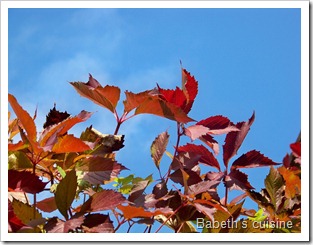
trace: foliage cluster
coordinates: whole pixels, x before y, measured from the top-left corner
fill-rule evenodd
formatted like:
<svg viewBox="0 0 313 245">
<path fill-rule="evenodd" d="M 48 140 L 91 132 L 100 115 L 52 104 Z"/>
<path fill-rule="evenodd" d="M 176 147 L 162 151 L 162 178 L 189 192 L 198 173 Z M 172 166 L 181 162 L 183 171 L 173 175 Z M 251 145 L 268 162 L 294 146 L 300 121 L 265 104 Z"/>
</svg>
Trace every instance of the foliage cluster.
<svg viewBox="0 0 313 245">
<path fill-rule="evenodd" d="M 286 156 L 281 163 L 276 163 L 256 150 L 252 150 L 236 158 L 237 152 L 249 131 L 255 119 L 255 113 L 246 121 L 234 123 L 225 116 L 217 115 L 196 121 L 188 116 L 198 93 L 198 82 L 188 71 L 182 68 L 182 85 L 173 89 L 164 89 L 158 85 L 153 89 L 137 93 L 125 91 L 124 110 L 120 115 L 115 108 L 120 100 L 120 88 L 108 85 L 103 86 L 90 75 L 88 82 L 70 82 L 80 95 L 109 110 L 116 119 L 116 128 L 114 134 L 104 134 L 89 126 L 78 138 L 68 132 L 73 126 L 90 118 L 92 113 L 84 111 L 75 116 L 57 110 L 55 106 L 51 109 L 41 132 L 37 132 L 35 123 L 36 111 L 33 117 L 23 109 L 14 96 L 9 94 L 9 103 L 17 118 L 11 120 L 9 112 L 8 137 L 8 197 L 9 232 L 87 232 L 116 232 L 125 225 L 130 233 L 133 224 L 141 224 L 144 232 L 159 232 L 165 225 L 175 232 L 301 232 L 301 145 L 300 138 L 291 145 L 292 154 Z M 132 174 L 123 178 L 120 173 L 128 168 L 116 161 L 116 155 L 124 145 L 124 135 L 119 135 L 120 125 L 139 114 L 149 114 L 162 117 L 175 122 L 177 126 L 176 143 L 173 154 L 167 150 L 170 136 L 167 131 L 159 134 L 151 144 L 151 157 L 160 179 L 153 179 L 151 175 L 145 178 L 136 177 Z M 265 188 L 257 193 L 248 180 L 248 175 L 240 169 L 270 167 L 270 171 L 264 181 Z M 226 134 L 222 148 L 223 164 L 219 162 L 216 157 L 220 152 L 220 146 L 213 136 Z M 246 197 L 258 204 L 259 210 L 248 210 L 243 207 Z M 167 172 L 162 173 L 160 166 L 165 154 L 171 159 Z M 230 201 L 228 195 L 231 190 L 239 190 L 243 193 Z M 199 220 L 204 224 L 215 222 L 225 225 L 196 227 Z M 50 213 L 57 210 L 61 214 L 53 217 L 44 217 L 42 212 Z M 38 195 L 44 192 L 50 196 L 41 201 L 37 200 Z M 286 227 L 278 226 L 278 222 L 291 222 L 291 226 Z M 190 138 L 190 143 L 180 145 L 182 137 Z M 218 188 L 225 188 L 224 197 L 218 195 Z M 76 199 L 81 200 L 81 205 L 73 206 Z M 209 166 L 210 171 L 206 172 L 202 166 Z M 21 136 L 16 143 L 13 138 L 17 135 Z M 255 226 L 254 222 L 263 222 L 261 226 Z"/>
</svg>

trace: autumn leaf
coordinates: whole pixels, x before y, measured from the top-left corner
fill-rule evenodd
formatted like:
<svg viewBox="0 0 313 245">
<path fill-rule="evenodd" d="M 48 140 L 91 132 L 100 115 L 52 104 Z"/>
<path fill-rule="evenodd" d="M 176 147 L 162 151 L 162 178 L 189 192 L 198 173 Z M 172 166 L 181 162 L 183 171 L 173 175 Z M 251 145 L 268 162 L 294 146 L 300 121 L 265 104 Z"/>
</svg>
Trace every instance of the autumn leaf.
<svg viewBox="0 0 313 245">
<path fill-rule="evenodd" d="M 297 173 L 301 171 L 293 171 L 282 166 L 283 167 L 278 168 L 279 173 L 282 175 L 285 181 L 286 186 L 285 191 L 285 196 L 288 198 L 294 198 L 296 194 L 300 194 L 301 192 L 301 180 L 297 174 Z"/>
<path fill-rule="evenodd" d="M 268 193 L 270 197 L 271 201 L 271 202 L 274 206 L 276 211 L 277 211 L 282 201 L 283 196 L 282 195 L 283 190 L 284 186 L 284 180 L 282 176 L 277 169 L 276 169 L 272 167 L 271 166 L 269 174 L 266 176 L 265 181 L 265 186 Z"/>
<path fill-rule="evenodd" d="M 22 228 L 22 227 L 26 225 L 18 218 L 14 212 L 12 205 L 12 204 L 9 200 L 8 203 L 8 228 L 9 232 L 16 232 Z"/>
<path fill-rule="evenodd" d="M 13 208 L 15 214 L 21 221 L 23 223 L 27 225 L 32 221 L 36 219 L 42 219 L 42 215 L 36 209 L 34 212 L 34 207 L 31 206 L 27 204 L 14 199 L 12 203 L 11 204 Z"/>
<path fill-rule="evenodd" d="M 165 215 L 173 213 L 173 210 L 169 208 L 165 208 L 155 209 L 154 211 L 150 211 L 144 210 L 144 208 L 143 207 L 129 206 L 125 206 L 119 205 L 118 208 L 119 209 L 122 211 L 123 215 L 126 219 L 141 218 L 149 218 L 153 217 L 157 215 Z"/>
<path fill-rule="evenodd" d="M 242 191 L 254 189 L 251 185 L 248 180 L 248 176 L 244 173 L 236 169 L 233 169 L 229 174 L 225 176 L 225 181 L 226 187 L 230 189 L 231 190 L 244 190 Z"/>
<path fill-rule="evenodd" d="M 270 159 L 266 157 L 258 151 L 254 150 L 247 152 L 234 161 L 232 165 L 231 169 L 246 168 L 262 167 L 267 166 L 279 165 L 279 163 L 276 163 L 274 162 Z"/>
<path fill-rule="evenodd" d="M 104 181 L 108 181 L 118 176 L 121 171 L 127 169 L 127 168 L 110 158 L 105 158 L 98 156 L 92 156 L 94 157 L 89 157 L 82 160 L 75 169 L 85 172 L 83 174 L 83 180 L 87 181 L 91 184 L 97 185 L 98 184 L 104 184 Z"/>
<path fill-rule="evenodd" d="M 47 149 L 49 150 L 57 141 L 57 137 L 59 136 L 63 136 L 70 129 L 75 125 L 78 123 L 85 121 L 91 117 L 92 113 L 83 110 L 77 115 L 73 117 L 70 117 L 64 120 L 57 124 L 52 125 L 46 128 L 41 134 L 39 140 L 40 146 L 49 148 Z"/>
<path fill-rule="evenodd" d="M 81 208 L 81 212 L 92 212 L 115 209 L 118 205 L 126 201 L 125 200 L 125 199 L 121 193 L 116 192 L 112 190 L 103 190 L 99 192 L 98 192 L 93 195 L 85 202 Z"/>
<path fill-rule="evenodd" d="M 79 82 L 70 82 L 70 83 L 82 97 L 84 97 L 103 107 L 108 109 L 109 110 L 113 113 L 115 112 L 115 109 L 120 97 L 120 90 L 118 87 L 106 85 L 105 87 L 102 87 L 99 82 L 90 75 L 89 76 L 89 80 L 87 83 Z"/>
<path fill-rule="evenodd" d="M 199 174 L 192 170 L 188 169 L 182 169 L 184 170 L 178 169 L 169 176 L 172 181 L 176 183 L 179 183 L 187 189 L 186 187 L 189 186 L 196 184 L 202 181 L 201 176 L 200 178 Z M 185 183 L 186 182 L 188 183 Z"/>
<path fill-rule="evenodd" d="M 135 115 L 146 113 L 156 115 L 162 117 L 179 122 L 183 123 L 187 123 L 195 120 L 189 118 L 185 112 L 180 108 L 174 104 L 167 102 L 156 96 L 149 96 L 144 102 L 139 105 L 135 111 Z"/>
<path fill-rule="evenodd" d="M 190 137 L 192 141 L 199 138 L 204 135 L 208 134 L 210 131 L 210 129 L 202 125 L 193 125 L 184 129 L 184 134 L 189 137 Z"/>
<path fill-rule="evenodd" d="M 114 232 L 114 228 L 113 223 L 110 219 L 109 215 L 99 214 L 100 213 L 97 213 L 93 214 L 89 214 L 86 216 L 82 225 L 84 231 L 88 233 L 112 233 Z"/>
<path fill-rule="evenodd" d="M 56 205 L 61 214 L 67 219 L 68 219 L 68 210 L 70 207 L 74 199 L 76 194 L 77 184 L 77 178 L 75 169 L 72 170 L 66 174 L 65 178 L 63 178 L 57 186 L 57 188 L 55 194 L 55 199 Z"/>
<path fill-rule="evenodd" d="M 186 105 L 184 109 L 184 110 L 188 114 L 191 109 L 198 92 L 198 83 L 195 79 L 193 75 L 192 77 L 191 75 L 186 69 L 182 69 L 182 87 L 183 91 L 185 94 L 187 101 Z"/>
<path fill-rule="evenodd" d="M 43 191 L 47 183 L 44 183 L 44 182 L 40 180 L 38 176 L 26 171 L 9 170 L 8 173 L 8 188 L 14 191 L 18 191 L 30 193 L 34 194 Z"/>
<path fill-rule="evenodd" d="M 81 152 L 85 151 L 90 150 L 90 147 L 88 145 L 78 138 L 77 138 L 72 135 L 65 135 L 63 136 L 59 136 L 51 151 L 55 152 L 56 153 L 60 153 L 77 152 Z"/>
<path fill-rule="evenodd" d="M 169 138 L 169 133 L 168 135 L 167 131 L 158 135 L 153 142 L 150 148 L 151 156 L 157 168 L 159 169 L 159 167 L 163 154 L 165 153 Z"/>
<path fill-rule="evenodd" d="M 55 211 L 57 208 L 55 200 L 55 198 L 53 195 L 52 197 L 46 198 L 41 201 L 37 202 L 36 207 L 41 210 L 45 212 L 50 212 L 48 213 Z"/>
<path fill-rule="evenodd" d="M 246 136 L 249 131 L 251 126 L 254 121 L 255 117 L 255 113 L 253 113 L 251 117 L 248 121 L 244 122 L 240 122 L 235 125 L 240 131 L 229 132 L 226 136 L 225 140 L 225 144 L 223 146 L 223 159 L 225 167 L 228 168 L 228 163 L 231 157 L 238 153 L 237 152 Z"/>
<path fill-rule="evenodd" d="M 214 135 L 226 134 L 230 132 L 237 131 L 239 131 L 239 129 L 226 117 L 219 115 L 215 116 L 212 116 L 196 123 L 196 125 L 201 125 L 208 128 L 209 130 L 209 132 L 207 133 Z"/>
<path fill-rule="evenodd" d="M 46 128 L 52 125 L 57 124 L 62 121 L 69 117 L 71 115 L 66 112 L 61 112 L 57 110 L 56 109 L 56 104 L 54 104 L 54 108 L 50 110 L 47 116 L 46 117 L 46 121 L 43 126 L 43 128 Z"/>
<path fill-rule="evenodd" d="M 8 95 L 8 99 L 11 106 L 20 122 L 25 130 L 26 131 L 28 140 L 32 143 L 36 142 L 37 137 L 37 133 L 36 128 L 34 121 L 30 116 L 27 111 L 26 111 L 21 107 L 16 99 L 13 95 L 9 94 Z"/>
<path fill-rule="evenodd" d="M 176 89 L 175 90 L 169 89 L 164 89 L 158 86 L 159 96 L 164 100 L 184 110 L 184 109 L 186 105 L 187 101 L 186 97 L 184 93 L 180 88 L 176 87 Z"/>
<path fill-rule="evenodd" d="M 151 90 L 147 90 L 139 93 L 133 93 L 129 91 L 125 91 L 126 98 L 123 102 L 124 106 L 124 113 L 128 113 L 139 106 L 142 103 L 150 96 Z"/>
<path fill-rule="evenodd" d="M 217 160 L 211 152 L 206 148 L 202 145 L 198 145 L 192 144 L 187 143 L 187 144 L 183 146 L 179 146 L 177 149 L 177 152 L 188 152 L 200 155 L 202 157 L 198 160 L 201 162 L 205 164 L 216 168 L 220 171 L 220 166 Z"/>
</svg>

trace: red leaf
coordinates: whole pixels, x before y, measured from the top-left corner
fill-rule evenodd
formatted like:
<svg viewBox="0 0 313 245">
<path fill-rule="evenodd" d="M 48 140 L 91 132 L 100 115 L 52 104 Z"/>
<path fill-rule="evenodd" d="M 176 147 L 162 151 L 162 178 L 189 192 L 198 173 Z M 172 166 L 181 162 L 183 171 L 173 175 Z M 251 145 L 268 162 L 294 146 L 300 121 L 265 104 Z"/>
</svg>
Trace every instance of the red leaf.
<svg viewBox="0 0 313 245">
<path fill-rule="evenodd" d="M 9 232 L 16 232 L 22 228 L 22 227 L 26 225 L 15 215 L 11 202 L 8 199 L 8 220 Z"/>
<path fill-rule="evenodd" d="M 150 96 L 142 103 L 138 106 L 135 112 L 135 115 L 146 113 L 155 115 L 167 118 L 171 120 L 178 121 L 176 122 L 187 123 L 195 120 L 188 117 L 186 113 L 180 108 L 173 104 L 165 101 L 161 99 L 156 96 Z"/>
<path fill-rule="evenodd" d="M 297 157 L 301 157 L 301 142 L 295 142 L 297 143 L 290 144 L 290 147 L 292 151 L 296 158 Z"/>
<path fill-rule="evenodd" d="M 228 163 L 231 157 L 232 157 L 236 154 L 247 134 L 250 129 L 251 126 L 254 121 L 255 117 L 255 113 L 254 112 L 250 119 L 246 122 L 240 122 L 236 124 L 236 127 L 241 130 L 237 132 L 229 132 L 226 137 L 225 139 L 225 143 L 223 146 L 223 156 L 224 164 L 226 168 L 228 167 Z"/>
<path fill-rule="evenodd" d="M 157 136 L 153 142 L 150 148 L 151 156 L 157 168 L 159 169 L 159 166 L 164 153 L 165 153 L 169 138 L 169 134 L 165 131 Z"/>
<path fill-rule="evenodd" d="M 267 166 L 275 165 L 279 165 L 279 163 L 276 163 L 274 162 L 270 159 L 266 157 L 258 151 L 254 150 L 252 150 L 245 154 L 244 154 L 237 159 L 236 159 L 232 165 L 231 169 L 246 168 L 262 167 Z"/>
<path fill-rule="evenodd" d="M 88 145 L 78 138 L 77 138 L 72 135 L 64 135 L 66 136 L 62 136 L 58 137 L 58 141 L 54 145 L 52 149 L 53 152 L 58 153 L 79 152 L 82 152 L 88 150 L 90 150 L 90 147 Z"/>
<path fill-rule="evenodd" d="M 80 165 L 76 167 L 77 170 L 84 171 L 83 179 L 87 181 L 91 184 L 95 185 L 104 183 L 104 181 L 107 181 L 118 176 L 121 171 L 127 169 L 127 168 L 113 160 L 110 158 L 105 158 L 98 156 L 92 156 L 94 157 L 85 158 Z"/>
<path fill-rule="evenodd" d="M 46 128 L 41 134 L 39 141 L 40 145 L 40 146 L 44 147 L 45 146 L 51 146 L 56 143 L 57 139 L 57 136 L 62 136 L 71 128 L 78 123 L 85 121 L 91 117 L 92 113 L 83 110 L 82 112 L 77 115 L 73 117 L 70 117 L 59 123 Z"/>
<path fill-rule="evenodd" d="M 187 186 L 190 186 L 198 183 L 202 181 L 201 176 L 200 178 L 199 174 L 194 171 L 189 169 L 185 169 L 182 171 L 186 172 L 183 174 L 181 170 L 182 169 L 178 169 L 170 175 L 170 179 L 174 182 L 176 183 L 180 183 L 182 186 L 186 186 L 184 184 L 184 179 L 186 176 L 185 174 L 189 175 L 187 177 Z"/>
<path fill-rule="evenodd" d="M 219 153 L 219 145 L 218 143 L 211 135 L 207 134 L 199 138 L 200 140 L 210 147 L 213 151 L 215 155 L 218 155 Z"/>
<path fill-rule="evenodd" d="M 149 184 L 150 181 L 148 180 L 142 180 L 144 181 L 140 181 L 134 185 L 132 189 L 128 198 L 128 202 L 129 201 L 133 203 L 137 206 L 143 206 L 144 201 L 144 191 Z"/>
<path fill-rule="evenodd" d="M 180 88 L 176 87 L 176 89 L 174 90 L 167 89 L 163 89 L 158 86 L 159 92 L 159 96 L 164 100 L 167 102 L 171 103 L 180 108 L 183 110 L 185 108 L 187 101 L 186 102 L 186 97 L 184 93 Z"/>
<path fill-rule="evenodd" d="M 54 195 L 53 197 L 47 198 L 41 201 L 37 202 L 36 207 L 41 210 L 45 212 L 50 212 L 48 213 L 55 211 L 57 208 L 55 200 L 55 199 Z"/>
<path fill-rule="evenodd" d="M 120 90 L 118 87 L 106 85 L 105 87 L 102 87 L 99 82 L 90 75 L 89 77 L 89 81 L 87 83 L 79 82 L 70 82 L 70 83 L 82 97 L 84 97 L 105 108 L 109 110 L 113 113 L 114 113 L 116 105 L 119 100 L 120 96 Z"/>
<path fill-rule="evenodd" d="M 189 72 L 187 70 L 183 69 L 182 70 L 182 87 L 187 99 L 187 103 L 184 109 L 184 111 L 188 114 L 191 109 L 194 101 L 197 95 L 198 91 L 198 83 L 195 79 L 193 75 L 192 77 Z"/>
<path fill-rule="evenodd" d="M 14 191 L 18 191 L 30 193 L 34 194 L 43 191 L 47 183 L 42 182 L 39 178 L 39 177 L 29 172 L 25 171 L 8 170 L 8 187 Z"/>
<path fill-rule="evenodd" d="M 171 169 L 174 170 L 180 169 L 182 167 L 187 169 L 191 169 L 195 167 L 199 162 L 199 159 L 202 157 L 199 154 L 190 152 L 180 152 L 174 159 L 171 165 Z"/>
<path fill-rule="evenodd" d="M 196 125 L 201 125 L 206 127 L 209 128 L 209 132 L 207 133 L 215 135 L 224 134 L 234 131 L 239 131 L 239 129 L 226 117 L 219 115 L 217 116 L 213 116 L 203 120 L 199 121 Z"/>
<path fill-rule="evenodd" d="M 189 144 L 188 142 L 188 144 L 178 147 L 177 150 L 179 152 L 188 152 L 197 154 L 201 156 L 202 157 L 198 160 L 201 162 L 208 165 L 217 168 L 220 172 L 220 166 L 217 160 L 214 156 L 208 149 L 201 145 Z"/>
<path fill-rule="evenodd" d="M 185 135 L 190 137 L 192 141 L 199 138 L 200 137 L 204 135 L 205 135 L 210 132 L 210 129 L 202 125 L 192 125 L 184 130 Z"/>
<path fill-rule="evenodd" d="M 105 215 L 96 213 L 97 214 L 90 214 L 86 216 L 83 224 L 82 225 L 85 232 L 92 233 L 112 233 L 114 232 L 114 228 L 113 223 L 110 219 L 109 215 Z"/>
<path fill-rule="evenodd" d="M 242 191 L 254 189 L 250 184 L 248 181 L 248 176 L 244 173 L 243 173 L 236 169 L 234 169 L 225 177 L 225 181 L 227 188 L 229 188 L 231 190 L 235 189 L 236 190 L 244 190 Z"/>
<path fill-rule="evenodd" d="M 72 230 L 74 230 L 82 225 L 84 218 L 85 217 L 80 214 L 75 214 L 72 218 L 64 222 L 56 217 L 51 218 L 48 222 L 44 227 L 45 230 L 49 233 L 67 233 Z"/>
<path fill-rule="evenodd" d="M 214 189 L 220 184 L 220 180 L 214 180 L 212 181 L 202 181 L 196 184 L 189 186 L 187 194 L 190 195 L 196 195 L 205 192 L 210 191 L 210 189 Z"/>
<path fill-rule="evenodd" d="M 96 193 L 92 196 L 85 202 L 81 208 L 81 212 L 93 212 L 107 210 L 111 210 L 115 208 L 120 204 L 126 201 L 125 200 L 125 199 L 121 193 L 116 192 L 112 190 L 103 190 L 101 191 Z"/>
</svg>

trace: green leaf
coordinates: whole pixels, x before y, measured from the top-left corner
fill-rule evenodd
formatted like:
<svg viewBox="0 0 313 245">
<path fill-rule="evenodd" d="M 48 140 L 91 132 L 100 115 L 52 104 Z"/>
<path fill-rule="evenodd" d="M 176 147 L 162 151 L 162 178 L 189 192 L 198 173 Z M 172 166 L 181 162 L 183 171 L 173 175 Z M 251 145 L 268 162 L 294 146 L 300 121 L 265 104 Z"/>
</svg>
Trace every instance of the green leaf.
<svg viewBox="0 0 313 245">
<path fill-rule="evenodd" d="M 62 177 L 63 179 L 66 175 L 66 172 L 59 166 L 57 166 L 57 169 L 60 174 Z"/>
<path fill-rule="evenodd" d="M 150 148 L 151 154 L 151 156 L 157 168 L 159 169 L 159 166 L 164 153 L 165 153 L 169 138 L 169 134 L 165 131 L 158 135 L 153 142 Z"/>
<path fill-rule="evenodd" d="M 255 213 L 254 217 L 248 217 L 249 220 L 256 221 L 260 222 L 266 219 L 267 217 L 264 213 L 263 209 L 262 208 L 260 209 Z"/>
<path fill-rule="evenodd" d="M 67 174 L 64 179 L 61 180 L 57 187 L 57 189 L 55 193 L 55 198 L 56 204 L 58 209 L 65 218 L 68 219 L 68 214 L 67 212 L 71 205 L 75 197 L 77 186 L 77 178 L 75 168 L 68 173 Z"/>
<path fill-rule="evenodd" d="M 33 220 L 42 219 L 42 215 L 41 215 L 36 208 L 35 213 L 34 212 L 34 207 L 19 201 L 15 199 L 13 199 L 12 206 L 15 214 L 24 224 L 28 224 Z"/>
<path fill-rule="evenodd" d="M 277 211 L 282 201 L 283 197 L 282 193 L 283 191 L 284 182 L 283 178 L 277 169 L 276 169 L 272 167 L 271 166 L 270 171 L 265 180 L 265 186 L 268 193 L 270 197 L 271 201 L 271 202 L 274 206 L 276 211 Z"/>
<path fill-rule="evenodd" d="M 24 152 L 17 151 L 9 155 L 8 160 L 8 167 L 9 171 L 11 169 L 19 170 L 28 169 L 32 169 L 33 166 L 31 162 Z"/>
</svg>

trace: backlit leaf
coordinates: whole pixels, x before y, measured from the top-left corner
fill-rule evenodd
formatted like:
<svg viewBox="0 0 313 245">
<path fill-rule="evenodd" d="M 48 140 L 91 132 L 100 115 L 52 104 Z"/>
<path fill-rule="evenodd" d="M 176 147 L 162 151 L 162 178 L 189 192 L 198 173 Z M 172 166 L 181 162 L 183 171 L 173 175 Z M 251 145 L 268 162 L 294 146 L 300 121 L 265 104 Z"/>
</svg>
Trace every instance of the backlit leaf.
<svg viewBox="0 0 313 245">
<path fill-rule="evenodd" d="M 15 151 L 15 152 L 9 155 L 8 160 L 8 165 L 9 169 L 21 170 L 28 169 L 32 169 L 33 165 L 29 159 L 24 152 L 20 151 Z"/>
<path fill-rule="evenodd" d="M 70 129 L 75 125 L 78 123 L 85 121 L 91 117 L 92 113 L 83 110 L 77 115 L 73 117 L 70 117 L 57 124 L 47 127 L 41 134 L 39 141 L 41 146 L 52 147 L 57 141 L 57 137 L 59 136 L 63 136 Z"/>
<path fill-rule="evenodd" d="M 271 202 L 274 206 L 276 211 L 277 211 L 282 201 L 282 195 L 284 183 L 284 179 L 283 178 L 277 169 L 276 169 L 272 167 L 271 166 L 269 174 L 266 177 L 265 182 L 265 186 L 267 191 L 270 197 L 271 201 Z"/>
<path fill-rule="evenodd" d="M 192 125 L 192 126 L 185 128 L 184 132 L 186 136 L 190 137 L 192 141 L 199 138 L 204 135 L 205 135 L 210 132 L 210 129 L 202 125 Z"/>
<path fill-rule="evenodd" d="M 178 169 L 170 175 L 170 179 L 174 182 L 176 183 L 180 183 L 182 186 L 186 187 L 185 185 L 185 181 L 187 181 L 187 186 L 193 185 L 198 183 L 202 181 L 201 176 L 200 178 L 199 174 L 194 171 L 188 169 L 184 169 L 182 173 L 181 169 Z"/>
<path fill-rule="evenodd" d="M 196 184 L 189 186 L 187 194 L 190 195 L 197 195 L 204 192 L 211 191 L 209 190 L 214 189 L 219 185 L 220 181 L 216 180 L 212 180 L 214 181 L 202 181 Z"/>
<path fill-rule="evenodd" d="M 67 219 L 68 219 L 68 214 L 67 212 L 71 205 L 74 199 L 76 194 L 77 184 L 77 178 L 75 169 L 74 169 L 67 173 L 67 175 L 60 182 L 57 187 L 55 194 L 55 201 L 58 209 L 63 216 Z"/>
<path fill-rule="evenodd" d="M 119 100 L 120 96 L 120 90 L 118 87 L 106 85 L 107 86 L 103 87 L 90 75 L 89 78 L 89 82 L 85 83 L 81 82 L 70 82 L 70 83 L 82 97 L 84 97 L 105 108 L 109 110 L 113 113 L 114 113 L 116 105 Z"/>
<path fill-rule="evenodd" d="M 22 171 L 10 170 L 8 172 L 8 186 L 11 190 L 25 192 L 34 194 L 43 191 L 47 183 L 42 182 L 39 178 L 38 176 L 26 171 Z"/>
<path fill-rule="evenodd" d="M 165 153 L 169 138 L 169 133 L 168 135 L 167 131 L 158 135 L 153 142 L 150 148 L 151 156 L 157 168 L 159 169 L 159 167 L 163 154 Z"/>
<path fill-rule="evenodd" d="M 266 166 L 279 165 L 279 163 L 276 163 L 274 162 L 270 159 L 266 157 L 258 151 L 254 150 L 247 152 L 234 161 L 232 165 L 231 169 L 246 168 L 262 167 Z"/>
<path fill-rule="evenodd" d="M 173 104 L 165 101 L 161 99 L 156 96 L 150 96 L 142 103 L 138 106 L 135 112 L 135 115 L 146 113 L 155 115 L 179 122 L 183 123 L 187 123 L 193 121 L 193 119 L 189 118 L 185 112 L 180 108 Z"/>
<path fill-rule="evenodd" d="M 150 96 L 151 90 L 148 90 L 143 92 L 137 93 L 133 93 L 129 91 L 125 91 L 126 98 L 123 102 L 124 106 L 124 113 L 128 113 L 139 106 L 142 103 Z"/>
<path fill-rule="evenodd" d="M 231 157 L 238 153 L 237 152 L 246 136 L 249 131 L 251 126 L 254 121 L 255 117 L 255 113 L 253 113 L 253 114 L 249 120 L 245 122 L 240 122 L 236 124 L 236 127 L 241 130 L 239 131 L 229 132 L 226 137 L 225 139 L 225 143 L 223 146 L 223 159 L 225 167 L 228 168 L 228 163 Z"/>
<path fill-rule="evenodd" d="M 31 143 L 36 142 L 37 137 L 37 133 L 36 128 L 34 121 L 30 116 L 27 111 L 26 111 L 21 107 L 16 99 L 13 95 L 9 94 L 8 95 L 8 100 L 17 117 L 25 130 L 27 134 L 27 137 L 28 139 Z"/>
<path fill-rule="evenodd" d="M 53 197 L 50 197 L 38 202 L 37 201 L 36 207 L 41 210 L 45 212 L 50 212 L 48 213 L 55 211 L 57 208 L 55 200 L 55 199 L 54 195 Z"/>
<path fill-rule="evenodd" d="M 207 134 L 206 135 L 202 135 L 199 139 L 207 145 L 212 149 L 215 155 L 218 155 L 219 153 L 219 145 L 218 143 L 211 135 Z"/>
<path fill-rule="evenodd" d="M 301 180 L 299 176 L 296 173 L 301 171 L 293 171 L 288 169 L 284 167 L 279 167 L 281 168 L 278 168 L 279 173 L 282 175 L 285 181 L 286 186 L 285 191 L 285 196 L 288 198 L 294 198 L 296 194 L 300 194 L 301 192 Z"/>
<path fill-rule="evenodd" d="M 201 125 L 205 127 L 209 128 L 209 132 L 207 133 L 215 135 L 224 134 L 234 131 L 239 131 L 239 129 L 226 117 L 219 115 L 216 116 L 212 116 L 206 119 L 200 121 L 195 124 L 197 125 Z"/>
<path fill-rule="evenodd" d="M 42 216 L 36 209 L 34 213 L 34 208 L 31 206 L 22 202 L 18 201 L 14 199 L 12 203 L 11 204 L 13 208 L 15 214 L 21 221 L 23 223 L 27 225 L 28 224 L 32 221 L 36 219 L 41 219 L 42 217 Z"/>
<path fill-rule="evenodd" d="M 251 185 L 248 180 L 248 176 L 244 173 L 240 172 L 239 170 L 233 169 L 225 178 L 226 187 L 230 189 L 231 190 L 243 190 L 243 191 L 247 190 L 254 189 Z"/>
<path fill-rule="evenodd" d="M 98 192 L 93 195 L 85 202 L 81 208 L 81 212 L 92 212 L 115 209 L 118 205 L 123 203 L 124 201 L 125 203 L 125 199 L 121 193 L 116 192 L 112 190 L 103 190 L 99 192 Z"/>
<path fill-rule="evenodd" d="M 192 144 L 187 143 L 186 145 L 178 147 L 177 150 L 179 152 L 188 152 L 200 155 L 202 157 L 198 160 L 201 162 L 205 164 L 216 168 L 220 171 L 220 166 L 217 160 L 214 156 L 207 148 L 202 145 L 198 145 Z"/>
<path fill-rule="evenodd" d="M 184 110 L 185 107 L 187 102 L 184 92 L 179 88 L 177 86 L 175 90 L 167 89 L 160 88 L 158 85 L 159 94 L 160 98 L 161 98 L 167 102 L 168 102 Z"/>
<path fill-rule="evenodd" d="M 58 141 L 54 145 L 52 149 L 53 152 L 58 153 L 79 152 L 82 152 L 88 150 L 90 150 L 90 147 L 88 145 L 78 138 L 77 138 L 72 135 L 63 135 L 65 136 L 60 136 L 58 137 Z"/>
<path fill-rule="evenodd" d="M 119 209 L 123 212 L 123 216 L 127 219 L 140 218 L 150 218 L 157 215 L 165 215 L 173 213 L 173 210 L 169 208 L 162 208 L 151 211 L 144 210 L 144 208 L 142 207 L 129 206 L 125 206 L 119 205 L 118 208 Z"/>
<path fill-rule="evenodd" d="M 26 225 L 18 218 L 14 212 L 12 205 L 12 204 L 9 200 L 8 203 L 8 231 L 11 232 L 16 232 L 22 228 L 22 227 Z"/>
<path fill-rule="evenodd" d="M 182 69 L 182 87 L 187 99 L 187 102 L 185 107 L 184 110 L 188 114 L 191 109 L 198 92 L 198 83 L 195 79 L 193 75 L 192 77 L 191 75 L 186 69 Z"/>
</svg>

